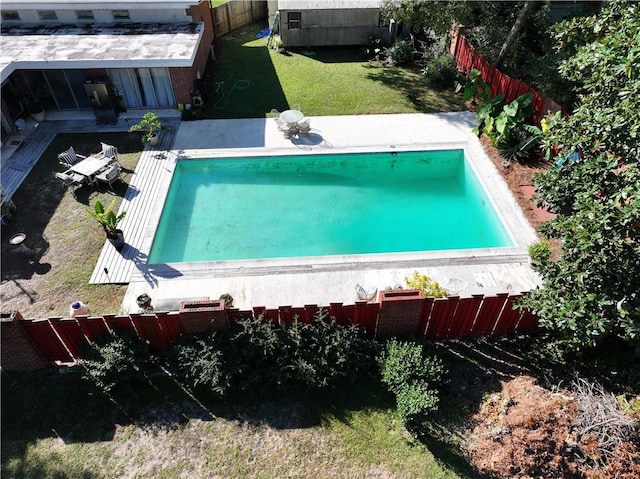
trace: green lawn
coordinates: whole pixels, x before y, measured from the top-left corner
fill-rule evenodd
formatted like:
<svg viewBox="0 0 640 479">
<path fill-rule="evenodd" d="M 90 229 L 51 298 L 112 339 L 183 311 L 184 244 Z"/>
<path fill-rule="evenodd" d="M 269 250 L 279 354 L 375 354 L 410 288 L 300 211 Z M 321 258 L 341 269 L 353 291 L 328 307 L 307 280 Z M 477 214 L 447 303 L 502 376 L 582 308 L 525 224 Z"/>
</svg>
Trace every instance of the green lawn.
<svg viewBox="0 0 640 479">
<path fill-rule="evenodd" d="M 205 75 L 209 97 L 205 108 L 207 118 L 226 118 L 265 117 L 272 109 L 283 110 L 300 103 L 302 111 L 308 116 L 345 115 L 458 111 L 464 109 L 462 97 L 449 90 L 434 89 L 417 68 L 386 67 L 368 60 L 360 47 L 336 48 L 318 48 L 311 51 L 300 49 L 281 54 L 266 48 L 267 38 L 256 39 L 256 34 L 265 26 L 254 24 L 222 37 L 216 46 L 217 62 L 212 62 Z"/>
<path fill-rule="evenodd" d="M 409 436 L 395 412 L 394 399 L 375 382 L 364 379 L 360 384 L 313 395 L 271 395 L 263 397 L 234 397 L 223 400 L 181 389 L 166 376 L 153 378 L 153 385 L 135 395 L 113 402 L 89 395 L 85 385 L 75 373 L 63 375 L 43 371 L 34 373 L 2 373 L 2 478 L 99 479 L 127 477 L 146 479 L 187 477 L 191 479 L 220 478 L 230 479 L 331 478 L 402 478 L 449 479 L 478 477 L 459 455 L 438 447 L 429 447 Z"/>
</svg>

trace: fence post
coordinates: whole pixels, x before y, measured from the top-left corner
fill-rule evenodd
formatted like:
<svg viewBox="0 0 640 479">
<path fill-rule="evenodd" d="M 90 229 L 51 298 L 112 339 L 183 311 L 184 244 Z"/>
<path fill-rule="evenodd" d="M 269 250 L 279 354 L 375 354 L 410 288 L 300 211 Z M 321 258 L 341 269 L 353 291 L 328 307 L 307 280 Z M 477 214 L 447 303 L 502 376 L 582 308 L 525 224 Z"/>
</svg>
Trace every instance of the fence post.
<svg viewBox="0 0 640 479">
<path fill-rule="evenodd" d="M 181 302 L 179 309 L 180 316 L 184 326 L 184 329 L 187 334 L 194 333 L 203 332 L 210 329 L 217 330 L 228 329 L 229 324 L 224 305 L 224 300 L 205 300 L 201 301 L 191 301 Z"/>
<path fill-rule="evenodd" d="M 50 364 L 25 329 L 22 323 L 23 318 L 20 311 L 0 312 L 0 333 L 1 337 L 0 346 L 0 367 L 4 370 L 23 370 L 23 371 L 40 369 L 46 367 Z"/>
<path fill-rule="evenodd" d="M 378 323 L 376 333 L 376 339 L 387 339 L 392 337 L 405 338 L 417 335 L 423 312 L 424 295 L 422 291 L 417 289 L 410 289 L 408 290 L 396 290 L 382 291 L 380 294 L 380 308 L 378 316 Z"/>
</svg>

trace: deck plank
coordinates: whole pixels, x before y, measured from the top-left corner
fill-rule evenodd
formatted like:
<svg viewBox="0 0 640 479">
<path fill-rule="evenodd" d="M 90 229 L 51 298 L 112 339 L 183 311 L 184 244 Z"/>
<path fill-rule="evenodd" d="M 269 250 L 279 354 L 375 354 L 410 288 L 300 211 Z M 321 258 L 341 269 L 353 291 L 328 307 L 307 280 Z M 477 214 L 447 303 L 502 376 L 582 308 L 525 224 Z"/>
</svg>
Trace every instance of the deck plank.
<svg viewBox="0 0 640 479">
<path fill-rule="evenodd" d="M 120 253 L 106 240 L 90 279 L 90 284 L 127 284 L 134 272 L 139 270 L 141 265 L 146 265 L 146 256 L 140 251 L 146 230 L 148 219 L 156 204 L 160 184 L 155 180 L 167 166 L 168 162 L 173 162 L 174 157 L 170 152 L 179 123 L 172 124 L 164 122 L 168 128 L 161 133 L 159 143 L 156 147 L 146 146 L 139 160 L 118 212 L 126 211 L 126 215 L 119 225 L 125 235 L 125 245 Z"/>
</svg>

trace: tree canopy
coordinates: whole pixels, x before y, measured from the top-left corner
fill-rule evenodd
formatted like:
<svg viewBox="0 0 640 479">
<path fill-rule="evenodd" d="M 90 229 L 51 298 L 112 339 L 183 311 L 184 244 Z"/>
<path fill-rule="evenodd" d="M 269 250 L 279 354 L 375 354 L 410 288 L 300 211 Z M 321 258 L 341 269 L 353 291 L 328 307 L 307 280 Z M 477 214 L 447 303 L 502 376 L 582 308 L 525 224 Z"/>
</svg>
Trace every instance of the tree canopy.
<svg viewBox="0 0 640 479">
<path fill-rule="evenodd" d="M 578 103 L 570 115 L 554 120 L 548 134 L 559 151 L 555 164 L 547 173 L 535 175 L 537 205 L 556 213 L 556 218 L 542 225 L 539 232 L 548 238 L 559 240 L 560 251 L 558 259 L 544 262 L 539 268 L 544 284 L 529 295 L 523 303 L 537 312 L 544 326 L 555 331 L 576 348 L 592 345 L 603 335 L 618 334 L 635 341 L 640 339 L 640 43 L 640 3 L 614 0 L 605 2 L 597 15 L 562 22 L 552 29 L 556 47 L 570 55 L 561 63 L 560 74 L 578 85 Z"/>
</svg>

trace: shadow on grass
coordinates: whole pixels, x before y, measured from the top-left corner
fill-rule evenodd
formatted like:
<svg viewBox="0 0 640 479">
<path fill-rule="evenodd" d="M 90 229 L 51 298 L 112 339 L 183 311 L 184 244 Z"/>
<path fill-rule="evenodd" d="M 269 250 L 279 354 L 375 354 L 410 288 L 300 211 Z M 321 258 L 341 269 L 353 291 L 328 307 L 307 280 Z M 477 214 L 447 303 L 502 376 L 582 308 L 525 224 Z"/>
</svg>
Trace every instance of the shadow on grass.
<svg viewBox="0 0 640 479">
<path fill-rule="evenodd" d="M 400 67 L 382 67 L 371 64 L 366 67 L 371 70 L 367 75 L 368 79 L 378 82 L 388 87 L 402 92 L 407 99 L 414 107 L 418 111 L 425 113 L 436 113 L 448 111 L 456 111 L 465 109 L 464 104 L 461 97 L 449 89 L 435 88 L 415 69 Z"/>
<path fill-rule="evenodd" d="M 289 105 L 266 46 L 248 45 L 256 40 L 255 34 L 263 28 L 262 24 L 255 23 L 217 41 L 215 45 L 217 60 L 208 64 L 204 74 L 205 86 L 205 104 L 203 108 L 206 117 L 212 119 L 255 118 L 265 117 L 272 109 L 285 110 Z"/>
</svg>

